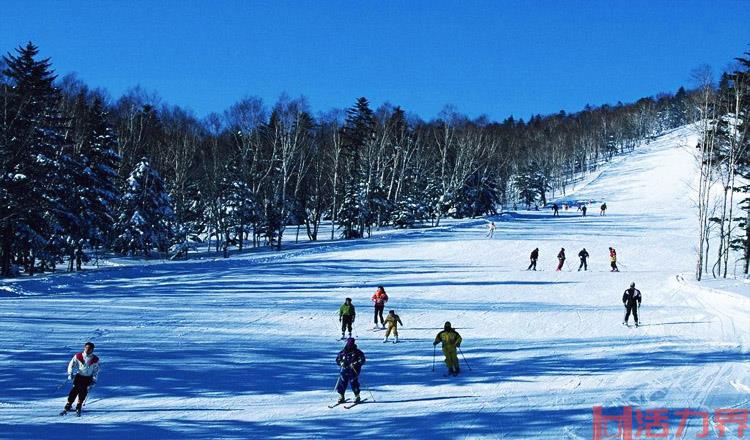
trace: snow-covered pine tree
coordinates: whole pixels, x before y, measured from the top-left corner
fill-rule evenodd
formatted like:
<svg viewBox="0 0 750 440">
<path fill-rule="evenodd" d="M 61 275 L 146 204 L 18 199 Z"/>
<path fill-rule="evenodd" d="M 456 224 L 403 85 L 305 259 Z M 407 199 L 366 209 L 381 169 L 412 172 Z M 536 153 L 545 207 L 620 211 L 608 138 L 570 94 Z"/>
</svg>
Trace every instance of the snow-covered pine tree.
<svg viewBox="0 0 750 440">
<path fill-rule="evenodd" d="M 174 216 L 169 195 L 162 179 L 158 172 L 151 167 L 147 158 L 142 158 L 131 173 L 126 182 L 115 230 L 114 248 L 117 252 L 133 255 L 142 252 L 147 257 L 155 246 L 162 253 L 168 250 L 172 235 L 171 224 Z"/>
<path fill-rule="evenodd" d="M 0 115 L 0 205 L 3 209 L 0 215 L 0 276 L 11 276 L 15 272 L 11 266 L 14 261 L 25 266 L 27 273 L 33 274 L 37 259 L 42 260 L 42 267 L 52 267 L 58 257 L 56 249 L 50 242 L 52 235 L 60 232 L 59 219 L 67 215 L 65 206 L 61 205 L 60 194 L 64 184 L 58 160 L 62 142 L 60 118 L 55 108 L 60 94 L 53 84 L 55 77 L 48 59 L 37 60 L 38 48 L 30 42 L 26 46 L 16 49 L 16 54 L 2 57 L 7 67 L 4 71 L 0 99 L 3 110 Z"/>
</svg>

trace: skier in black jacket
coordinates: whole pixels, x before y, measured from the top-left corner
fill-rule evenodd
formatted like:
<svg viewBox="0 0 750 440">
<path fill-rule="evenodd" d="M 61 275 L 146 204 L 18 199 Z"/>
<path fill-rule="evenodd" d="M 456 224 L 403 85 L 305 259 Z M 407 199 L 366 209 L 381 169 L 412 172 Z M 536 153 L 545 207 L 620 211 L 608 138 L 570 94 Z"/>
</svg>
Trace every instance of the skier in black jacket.
<svg viewBox="0 0 750 440">
<path fill-rule="evenodd" d="M 585 248 L 583 248 L 578 254 L 579 257 L 581 262 L 579 266 L 578 271 L 582 270 L 580 269 L 583 268 L 585 272 L 586 270 L 587 272 L 587 258 L 589 257 L 589 253 L 587 252 Z"/>
<path fill-rule="evenodd" d="M 341 367 L 339 378 L 336 385 L 336 390 L 339 395 L 338 404 L 345 403 L 345 392 L 347 387 L 351 382 L 351 388 L 355 395 L 355 402 L 358 403 L 361 401 L 360 396 L 360 389 L 359 378 L 363 364 L 367 361 L 363 352 L 359 350 L 354 338 L 348 338 L 345 345 L 344 349 L 340 351 L 336 359 L 337 364 Z"/>
<path fill-rule="evenodd" d="M 640 306 L 642 298 L 641 297 L 641 292 L 635 288 L 635 282 L 631 283 L 629 288 L 625 290 L 622 299 L 623 303 L 626 308 L 626 312 L 623 324 L 627 326 L 628 324 L 629 317 L 632 312 L 636 328 L 639 324 L 638 315 L 637 311 Z"/>
<path fill-rule="evenodd" d="M 530 264 L 527 270 L 532 270 L 536 271 L 536 266 L 539 255 L 539 250 L 540 249 L 536 248 L 531 252 L 530 257 Z"/>
</svg>

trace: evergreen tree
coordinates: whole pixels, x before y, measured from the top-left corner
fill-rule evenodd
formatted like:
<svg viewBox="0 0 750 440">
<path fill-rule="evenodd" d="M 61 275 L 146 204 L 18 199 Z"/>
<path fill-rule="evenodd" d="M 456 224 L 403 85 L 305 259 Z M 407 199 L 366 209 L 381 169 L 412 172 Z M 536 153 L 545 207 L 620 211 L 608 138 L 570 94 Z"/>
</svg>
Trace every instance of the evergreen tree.
<svg viewBox="0 0 750 440">
<path fill-rule="evenodd" d="M 156 170 L 151 167 L 147 159 L 143 157 L 128 177 L 122 199 L 118 220 L 115 226 L 116 236 L 114 243 L 114 248 L 117 252 L 133 254 L 141 252 L 147 257 L 155 246 L 161 253 L 168 250 L 172 236 L 171 225 L 174 216 L 169 196 L 162 178 Z"/>
<path fill-rule="evenodd" d="M 53 85 L 55 78 L 49 59 L 35 60 L 39 50 L 31 42 L 24 47 L 18 47 L 16 55 L 7 54 L 3 59 L 7 67 L 4 71 L 0 99 L 3 109 L 0 116 L 0 205 L 3 209 L 0 218 L 0 275 L 9 276 L 13 274 L 12 263 L 14 259 L 25 266 L 28 273 L 33 273 L 36 260 L 41 259 L 43 266 L 53 266 L 57 257 L 55 248 L 50 244 L 50 236 L 60 231 L 59 219 L 66 216 L 66 207 L 61 204 L 60 196 L 65 188 L 59 160 L 62 141 L 60 119 L 55 109 L 59 98 L 59 92 Z"/>
</svg>

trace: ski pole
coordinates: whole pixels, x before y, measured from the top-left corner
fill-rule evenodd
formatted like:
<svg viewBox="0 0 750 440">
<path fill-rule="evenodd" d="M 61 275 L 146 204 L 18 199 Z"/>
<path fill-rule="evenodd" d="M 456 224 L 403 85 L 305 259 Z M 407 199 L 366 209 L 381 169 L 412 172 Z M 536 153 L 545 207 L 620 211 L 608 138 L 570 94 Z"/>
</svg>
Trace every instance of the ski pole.
<svg viewBox="0 0 750 440">
<path fill-rule="evenodd" d="M 465 356 L 460 348 L 460 346 L 457 346 L 457 347 L 463 358 L 466 365 L 470 371 L 472 370 Z"/>
<path fill-rule="evenodd" d="M 70 380 L 67 378 L 58 386 L 57 387 L 55 391 L 57 391 L 56 392 L 63 388 L 68 382 Z"/>
<path fill-rule="evenodd" d="M 434 373 L 435 369 L 435 362 L 436 350 L 436 346 L 437 345 L 433 344 L 433 357 L 432 370 Z"/>
<path fill-rule="evenodd" d="M 337 381 L 335 385 L 333 390 L 336 391 L 337 391 L 342 375 L 343 370 L 343 366 L 341 366 Z"/>
<path fill-rule="evenodd" d="M 359 373 L 355 372 L 357 371 L 353 369 L 356 375 L 355 377 L 360 383 L 360 388 L 362 389 L 366 389 L 367 391 L 370 395 L 373 402 L 376 402 L 372 393 L 370 389 L 365 387 L 362 381 L 361 381 Z"/>
</svg>

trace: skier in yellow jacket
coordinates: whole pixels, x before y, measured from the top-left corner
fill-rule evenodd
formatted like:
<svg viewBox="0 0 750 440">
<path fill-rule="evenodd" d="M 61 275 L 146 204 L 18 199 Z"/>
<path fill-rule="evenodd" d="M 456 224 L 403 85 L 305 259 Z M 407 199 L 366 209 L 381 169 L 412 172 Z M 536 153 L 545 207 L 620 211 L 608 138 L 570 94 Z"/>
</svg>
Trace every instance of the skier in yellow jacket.
<svg viewBox="0 0 750 440">
<path fill-rule="evenodd" d="M 398 332 L 397 325 L 403 325 L 398 315 L 396 315 L 394 310 L 390 310 L 385 320 L 385 324 L 387 325 L 387 328 L 383 342 L 384 343 L 388 342 L 389 335 L 393 332 L 395 339 L 394 343 L 398 343 Z"/>
<path fill-rule="evenodd" d="M 433 343 L 434 346 L 441 342 L 442 342 L 442 350 L 445 356 L 445 362 L 451 375 L 455 376 L 459 374 L 459 362 L 457 354 L 457 348 L 460 347 L 462 340 L 461 336 L 452 328 L 450 322 L 445 322 L 444 326 L 444 330 L 438 333 Z"/>
</svg>

